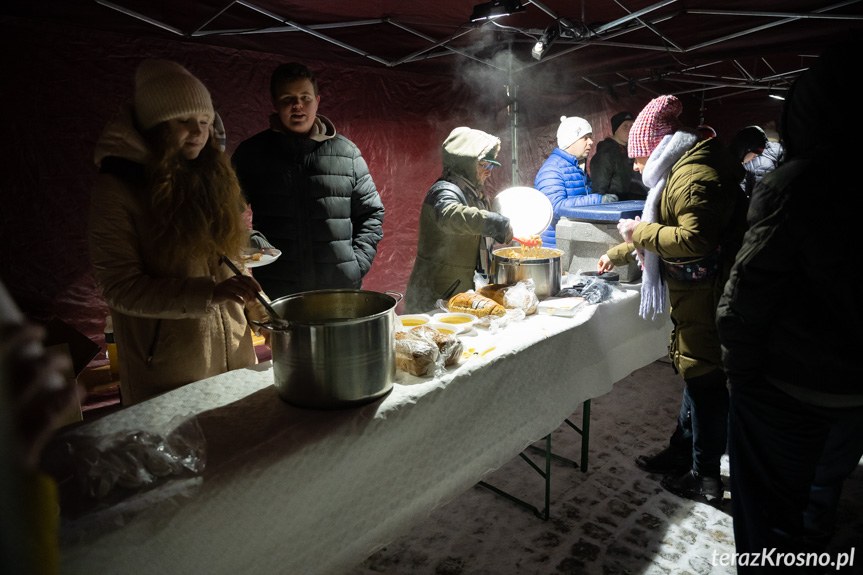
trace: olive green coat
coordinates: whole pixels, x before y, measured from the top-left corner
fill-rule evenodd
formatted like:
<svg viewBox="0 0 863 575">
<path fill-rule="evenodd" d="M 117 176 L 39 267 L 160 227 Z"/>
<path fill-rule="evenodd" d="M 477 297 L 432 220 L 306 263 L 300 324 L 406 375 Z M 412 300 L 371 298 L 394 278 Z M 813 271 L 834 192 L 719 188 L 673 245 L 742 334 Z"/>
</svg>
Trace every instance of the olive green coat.
<svg viewBox="0 0 863 575">
<path fill-rule="evenodd" d="M 405 306 L 405 313 L 423 313 L 434 310 L 437 299 L 474 289 L 474 278 L 488 207 L 485 200 L 467 192 L 464 196 L 468 204 L 452 202 L 442 209 L 438 217 L 434 204 L 424 202 L 421 210 L 417 250 L 417 255 L 408 285 Z"/>
<path fill-rule="evenodd" d="M 685 378 L 697 377 L 721 367 L 721 352 L 715 321 L 716 308 L 745 231 L 746 200 L 739 185 L 744 173 L 742 165 L 715 139 L 700 141 L 672 166 L 660 201 L 656 223 L 641 223 L 633 230 L 633 244 L 621 244 L 608 251 L 608 256 L 616 266 L 633 260 L 632 249 L 645 249 L 656 253 L 662 258 L 681 258 L 694 259 L 711 254 L 720 243 L 722 247 L 721 269 L 712 277 L 699 281 L 680 281 L 668 277 L 663 267 L 662 274 L 668 286 L 671 319 L 674 325 L 670 340 L 669 355 L 676 370 Z"/>
<path fill-rule="evenodd" d="M 500 145 L 500 139 L 483 132 L 466 128 L 456 128 L 442 146 L 443 174 L 436 184 L 442 181 L 455 185 L 461 193 L 432 187 L 425 197 L 421 210 L 417 244 L 417 254 L 407 288 L 404 309 L 406 313 L 422 313 L 434 310 L 437 300 L 459 293 L 474 289 L 474 273 L 477 268 L 484 233 L 488 232 L 489 204 L 481 188 L 477 173 L 478 160 L 490 154 L 496 155 Z"/>
</svg>

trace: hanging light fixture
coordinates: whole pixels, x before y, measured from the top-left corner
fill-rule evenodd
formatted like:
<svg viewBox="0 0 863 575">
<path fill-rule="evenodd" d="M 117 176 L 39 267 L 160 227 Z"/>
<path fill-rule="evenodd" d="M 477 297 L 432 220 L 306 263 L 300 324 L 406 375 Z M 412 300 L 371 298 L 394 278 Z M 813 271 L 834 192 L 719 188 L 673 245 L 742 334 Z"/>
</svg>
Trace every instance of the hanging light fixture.
<svg viewBox="0 0 863 575">
<path fill-rule="evenodd" d="M 578 28 L 571 22 L 563 18 L 560 18 L 546 28 L 541 37 L 534 46 L 531 53 L 535 59 L 541 60 L 542 58 L 557 38 L 573 39 L 580 40 L 590 35 L 589 29 L 581 23 Z"/>
<path fill-rule="evenodd" d="M 555 23 L 547 27 L 544 31 L 541 37 L 534 46 L 531 52 L 532 57 L 537 60 L 541 60 L 555 40 L 560 36 L 560 27 L 557 21 Z"/>
<path fill-rule="evenodd" d="M 773 87 L 768 88 L 768 97 L 779 100 L 786 100 L 787 90 Z"/>
<path fill-rule="evenodd" d="M 496 18 L 509 15 L 518 12 L 523 12 L 525 9 L 520 0 L 493 0 L 493 1 L 475 5 L 470 20 L 473 22 Z"/>
</svg>

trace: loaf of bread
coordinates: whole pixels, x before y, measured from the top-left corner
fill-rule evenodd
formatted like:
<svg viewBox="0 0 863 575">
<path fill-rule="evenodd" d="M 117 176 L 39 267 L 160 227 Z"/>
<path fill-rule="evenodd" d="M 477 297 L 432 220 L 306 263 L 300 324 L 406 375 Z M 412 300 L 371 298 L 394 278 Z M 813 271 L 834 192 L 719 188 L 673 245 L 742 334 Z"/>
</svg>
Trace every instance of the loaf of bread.
<svg viewBox="0 0 863 575">
<path fill-rule="evenodd" d="M 438 346 L 432 341 L 408 332 L 399 331 L 395 333 L 396 368 L 416 376 L 434 375 L 436 364 L 440 358 L 440 352 Z"/>
<path fill-rule="evenodd" d="M 448 367 L 458 362 L 462 354 L 463 346 L 460 340 L 453 334 L 445 334 L 429 326 L 418 326 L 411 329 L 410 333 L 431 341 L 438 347 L 440 354 L 444 361 L 444 365 Z"/>
<path fill-rule="evenodd" d="M 503 306 L 506 307 L 505 295 L 504 292 L 506 288 L 510 287 L 509 284 L 487 284 L 477 290 L 478 294 L 491 299 Z"/>
<path fill-rule="evenodd" d="M 492 299 L 476 293 L 460 293 L 452 297 L 448 302 L 447 307 L 450 312 L 456 312 L 472 314 L 478 317 L 495 316 L 502 317 L 507 313 L 504 307 Z"/>
</svg>

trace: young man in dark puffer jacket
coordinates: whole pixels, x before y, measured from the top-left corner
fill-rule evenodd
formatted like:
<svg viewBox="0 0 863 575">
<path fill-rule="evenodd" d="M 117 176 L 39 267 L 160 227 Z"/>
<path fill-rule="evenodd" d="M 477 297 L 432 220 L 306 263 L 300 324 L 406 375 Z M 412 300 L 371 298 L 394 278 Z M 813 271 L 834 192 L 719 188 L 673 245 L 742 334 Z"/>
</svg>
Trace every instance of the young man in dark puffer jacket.
<svg viewBox="0 0 863 575">
<path fill-rule="evenodd" d="M 303 291 L 336 288 L 362 288 L 362 279 L 370 270 L 382 232 L 384 207 L 358 147 L 337 132 L 332 122 L 316 112 L 320 99 L 315 76 L 303 64 L 289 63 L 278 66 L 271 77 L 271 94 L 276 113 L 270 117 L 270 128 L 242 142 L 232 158 L 242 188 L 251 206 L 254 226 L 283 254 L 274 263 L 255 269 L 255 277 L 270 297 L 275 298 Z"/>
</svg>

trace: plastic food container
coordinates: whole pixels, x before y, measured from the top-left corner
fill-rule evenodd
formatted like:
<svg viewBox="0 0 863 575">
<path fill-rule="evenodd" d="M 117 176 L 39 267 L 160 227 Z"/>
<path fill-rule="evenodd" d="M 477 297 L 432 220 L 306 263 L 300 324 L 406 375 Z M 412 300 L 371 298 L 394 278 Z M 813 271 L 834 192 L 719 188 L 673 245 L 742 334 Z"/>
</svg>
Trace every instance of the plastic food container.
<svg viewBox="0 0 863 575">
<path fill-rule="evenodd" d="M 447 325 L 460 326 L 466 331 L 470 330 L 477 319 L 477 317 L 471 314 L 455 312 L 445 312 L 445 313 L 434 314 L 434 322 Z"/>
<path fill-rule="evenodd" d="M 452 323 L 448 323 L 432 321 L 425 326 L 433 328 L 446 335 L 457 335 L 463 333 L 465 330 L 465 324 Z"/>
<path fill-rule="evenodd" d="M 428 324 L 431 320 L 431 316 L 424 314 L 405 314 L 407 315 L 397 316 L 396 319 L 397 327 L 408 329 L 421 325 Z"/>
<path fill-rule="evenodd" d="M 628 200 L 630 201 L 615 202 L 568 208 L 560 208 L 559 213 L 562 217 L 566 217 L 572 219 L 596 222 L 616 222 L 620 219 L 632 219 L 637 216 L 641 217 L 644 207 L 644 200 Z"/>
</svg>

